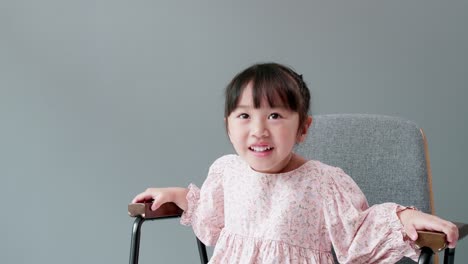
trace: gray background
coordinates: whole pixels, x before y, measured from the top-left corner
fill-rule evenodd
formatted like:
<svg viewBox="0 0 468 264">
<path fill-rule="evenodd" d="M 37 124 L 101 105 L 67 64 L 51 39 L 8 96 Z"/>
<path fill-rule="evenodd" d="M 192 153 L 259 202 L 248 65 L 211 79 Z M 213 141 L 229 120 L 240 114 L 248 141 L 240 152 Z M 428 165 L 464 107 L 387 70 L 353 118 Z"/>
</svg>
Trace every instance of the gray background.
<svg viewBox="0 0 468 264">
<path fill-rule="evenodd" d="M 223 88 L 236 72 L 255 62 L 272 61 L 288 64 L 303 74 L 313 93 L 312 108 L 314 113 L 371 113 L 401 116 L 417 122 L 427 133 L 431 155 L 437 213 L 445 218 L 468 222 L 468 205 L 465 194 L 466 182 L 467 117 L 468 51 L 468 1 L 271 1 L 224 3 L 217 1 L 186 1 L 182 4 L 169 1 L 48 1 L 15 0 L 0 2 L 0 195 L 2 201 L 0 263 L 128 263 L 131 221 L 126 212 L 126 206 L 133 196 L 149 186 L 185 186 L 191 182 L 201 184 L 212 161 L 219 156 L 232 151 L 224 132 L 223 119 Z M 140 263 L 155 263 L 152 258 L 162 259 L 161 263 L 197 263 L 196 248 L 191 229 L 181 226 L 174 220 L 166 220 L 158 224 L 144 224 Z M 468 263 L 468 241 L 462 241 L 458 248 L 457 263 Z"/>
</svg>

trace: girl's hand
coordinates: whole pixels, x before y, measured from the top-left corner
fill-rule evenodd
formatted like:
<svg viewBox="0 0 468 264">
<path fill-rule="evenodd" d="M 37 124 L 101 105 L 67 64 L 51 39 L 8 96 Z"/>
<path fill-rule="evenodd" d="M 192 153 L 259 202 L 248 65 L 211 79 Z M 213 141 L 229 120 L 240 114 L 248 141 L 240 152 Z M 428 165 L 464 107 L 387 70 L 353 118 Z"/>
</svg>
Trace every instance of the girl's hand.
<svg viewBox="0 0 468 264">
<path fill-rule="evenodd" d="M 155 210 L 159 208 L 163 204 L 168 202 L 172 202 L 176 203 L 178 207 L 179 207 L 185 211 L 187 207 L 186 197 L 188 190 L 183 188 L 172 187 L 174 188 L 148 188 L 143 192 L 135 196 L 135 198 L 130 202 L 133 203 L 152 202 L 151 210 Z"/>
<path fill-rule="evenodd" d="M 455 248 L 458 240 L 458 229 L 455 224 L 445 220 L 433 215 L 424 213 L 416 210 L 410 209 L 406 209 L 397 213 L 408 237 L 414 241 L 418 238 L 417 230 L 421 230 L 434 231 L 442 232 L 446 234 L 449 249 L 450 248 Z"/>
</svg>

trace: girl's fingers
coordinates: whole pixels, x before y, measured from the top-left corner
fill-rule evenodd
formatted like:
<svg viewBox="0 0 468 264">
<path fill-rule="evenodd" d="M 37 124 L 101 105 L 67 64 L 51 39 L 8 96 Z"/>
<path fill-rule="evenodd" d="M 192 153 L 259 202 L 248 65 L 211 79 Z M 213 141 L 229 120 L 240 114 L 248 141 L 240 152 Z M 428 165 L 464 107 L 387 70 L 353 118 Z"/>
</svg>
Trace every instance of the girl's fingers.
<svg viewBox="0 0 468 264">
<path fill-rule="evenodd" d="M 455 248 L 459 237 L 458 229 L 456 225 L 452 223 L 450 223 L 446 226 L 448 227 L 443 231 L 447 236 L 447 241 L 449 242 L 448 247 L 451 248 Z"/>
<path fill-rule="evenodd" d="M 137 203 L 145 201 L 148 197 L 148 194 L 144 193 L 141 193 L 134 197 L 131 203 Z"/>
<path fill-rule="evenodd" d="M 159 208 L 162 204 L 166 202 L 165 200 L 167 200 L 166 196 L 162 190 L 157 188 L 148 188 L 147 190 L 137 195 L 132 201 L 132 203 L 136 203 L 152 201 L 151 210 L 153 211 Z"/>
<path fill-rule="evenodd" d="M 446 239 L 448 243 L 448 247 L 453 249 L 456 245 L 458 240 L 459 235 L 457 226 L 451 222 L 442 219 L 436 216 L 431 215 L 431 221 L 429 221 L 428 226 L 425 227 L 425 229 L 429 230 L 442 232 L 446 234 Z"/>
<path fill-rule="evenodd" d="M 163 203 L 161 200 L 162 199 L 155 199 L 152 204 L 151 206 L 151 210 L 154 211 L 160 207 Z"/>
<path fill-rule="evenodd" d="M 431 227 L 431 229 L 445 233 L 449 248 L 454 248 L 457 243 L 459 234 L 458 233 L 458 229 L 455 224 L 452 223 L 448 221 L 443 220 L 439 218 L 438 217 L 439 221 L 437 222 L 436 222 L 435 226 Z"/>
<path fill-rule="evenodd" d="M 137 195 L 132 201 L 132 203 L 136 203 L 149 201 L 155 199 L 153 198 L 157 196 L 157 193 L 154 193 L 149 190 L 146 191 Z"/>
<path fill-rule="evenodd" d="M 418 237 L 417 231 L 414 226 L 411 225 L 406 228 L 406 233 L 409 238 L 414 241 L 416 241 Z"/>
</svg>

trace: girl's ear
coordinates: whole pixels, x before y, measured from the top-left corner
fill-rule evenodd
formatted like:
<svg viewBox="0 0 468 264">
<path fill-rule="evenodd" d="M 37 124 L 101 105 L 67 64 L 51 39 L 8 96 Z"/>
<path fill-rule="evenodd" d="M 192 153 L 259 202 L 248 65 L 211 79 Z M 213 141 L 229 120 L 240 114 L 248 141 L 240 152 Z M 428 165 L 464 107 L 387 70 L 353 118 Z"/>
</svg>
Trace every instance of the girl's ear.
<svg viewBox="0 0 468 264">
<path fill-rule="evenodd" d="M 301 143 L 305 141 L 308 131 L 313 121 L 313 120 L 312 116 L 308 116 L 303 126 L 299 129 L 297 139 L 297 143 Z"/>
</svg>

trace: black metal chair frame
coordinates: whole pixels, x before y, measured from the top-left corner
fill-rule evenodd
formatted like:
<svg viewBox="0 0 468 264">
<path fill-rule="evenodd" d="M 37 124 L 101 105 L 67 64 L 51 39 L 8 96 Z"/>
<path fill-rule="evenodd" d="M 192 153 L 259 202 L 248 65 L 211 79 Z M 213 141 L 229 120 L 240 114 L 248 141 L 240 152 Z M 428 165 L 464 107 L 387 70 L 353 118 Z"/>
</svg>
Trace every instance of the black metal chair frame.
<svg viewBox="0 0 468 264">
<path fill-rule="evenodd" d="M 141 229 L 143 224 L 146 220 L 155 220 L 169 218 L 176 218 L 179 216 L 171 216 L 148 219 L 141 216 L 137 216 L 134 222 L 132 230 L 131 245 L 130 255 L 130 259 L 129 264 L 138 264 L 139 260 L 139 253 L 141 233 Z M 204 264 L 208 263 L 208 258 L 207 254 L 206 247 L 198 238 L 196 238 L 200 259 L 201 263 Z"/>
</svg>

